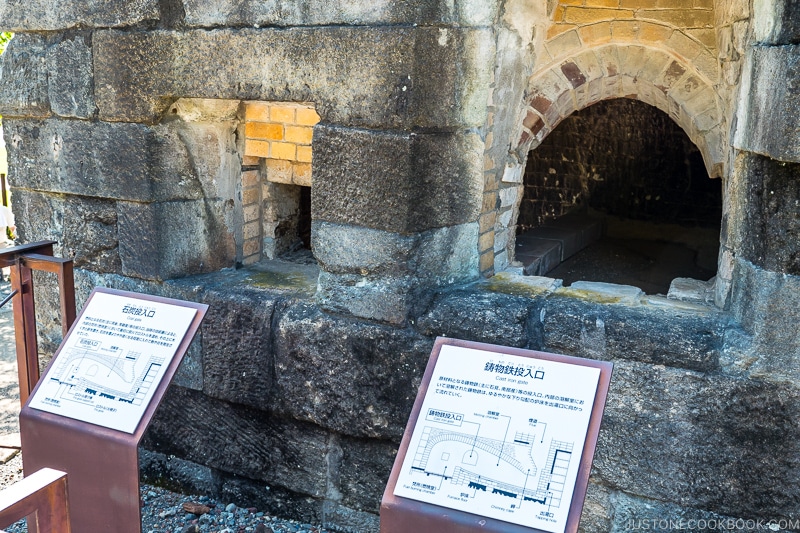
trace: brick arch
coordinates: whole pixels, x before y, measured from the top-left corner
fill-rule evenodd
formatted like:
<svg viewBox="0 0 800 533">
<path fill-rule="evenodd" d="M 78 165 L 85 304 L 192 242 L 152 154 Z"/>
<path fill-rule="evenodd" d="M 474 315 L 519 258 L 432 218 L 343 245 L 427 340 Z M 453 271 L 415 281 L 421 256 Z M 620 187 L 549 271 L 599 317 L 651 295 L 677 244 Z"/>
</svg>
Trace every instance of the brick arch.
<svg viewBox="0 0 800 533">
<path fill-rule="evenodd" d="M 550 64 L 529 79 L 520 133 L 515 151 L 524 159 L 524 154 L 537 146 L 567 116 L 602 100 L 617 98 L 632 98 L 654 106 L 666 113 L 683 129 L 700 150 L 710 177 L 721 177 L 724 173 L 724 119 L 719 97 L 710 79 L 690 62 L 685 60 L 673 51 L 641 43 L 625 44 L 611 42 L 580 51 Z"/>
</svg>

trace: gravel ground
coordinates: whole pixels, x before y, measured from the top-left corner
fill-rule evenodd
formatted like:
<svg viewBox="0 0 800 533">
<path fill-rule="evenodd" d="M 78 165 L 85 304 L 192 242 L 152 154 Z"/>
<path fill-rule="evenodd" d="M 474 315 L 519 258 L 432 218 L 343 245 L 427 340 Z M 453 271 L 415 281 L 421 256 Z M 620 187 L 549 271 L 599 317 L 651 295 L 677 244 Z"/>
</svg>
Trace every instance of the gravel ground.
<svg viewBox="0 0 800 533">
<path fill-rule="evenodd" d="M 169 491 L 162 488 L 143 484 L 141 488 L 142 518 L 142 533 L 242 533 L 246 532 L 265 533 L 333 533 L 318 526 L 271 516 L 252 507 L 246 507 L 244 502 L 220 502 L 203 495 L 185 495 Z M 22 478 L 22 457 L 18 454 L 0 467 L 0 487 L 7 487 Z M 5 529 L 9 533 L 27 533 L 27 528 L 24 520 Z"/>
</svg>

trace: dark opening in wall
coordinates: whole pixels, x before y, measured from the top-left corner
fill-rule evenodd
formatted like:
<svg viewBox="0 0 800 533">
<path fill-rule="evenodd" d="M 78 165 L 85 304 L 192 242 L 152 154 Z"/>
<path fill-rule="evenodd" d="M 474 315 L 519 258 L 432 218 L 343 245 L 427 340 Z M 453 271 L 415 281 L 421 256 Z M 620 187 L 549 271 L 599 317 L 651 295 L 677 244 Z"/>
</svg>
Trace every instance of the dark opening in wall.
<svg viewBox="0 0 800 533">
<path fill-rule="evenodd" d="M 311 187 L 300 186 L 300 195 L 298 215 L 298 236 L 304 248 L 310 251 L 311 247 L 311 229 L 312 225 L 311 210 Z"/>
<path fill-rule="evenodd" d="M 722 206 L 721 181 L 709 179 L 699 151 L 680 127 L 658 109 L 634 100 L 617 99 L 601 102 L 568 117 L 528 156 L 517 228 L 516 259 L 525 264 L 527 273 L 562 278 L 566 284 L 579 280 L 612 282 L 637 286 L 649 293 L 666 293 L 672 279 L 680 276 L 706 280 L 715 274 Z"/>
</svg>

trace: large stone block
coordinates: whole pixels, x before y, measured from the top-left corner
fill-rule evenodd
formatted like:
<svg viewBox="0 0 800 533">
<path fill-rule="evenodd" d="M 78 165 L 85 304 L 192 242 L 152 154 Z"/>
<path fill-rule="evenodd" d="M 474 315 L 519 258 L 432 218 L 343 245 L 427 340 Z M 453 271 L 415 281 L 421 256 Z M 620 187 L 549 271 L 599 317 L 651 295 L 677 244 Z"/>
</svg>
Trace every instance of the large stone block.
<svg viewBox="0 0 800 533">
<path fill-rule="evenodd" d="M 48 95 L 48 75 L 45 61 L 47 46 L 47 39 L 41 35 L 19 34 L 13 38 L 0 59 L 0 115 L 7 117 L 45 117 L 51 114 Z M 10 136 L 5 134 L 6 143 L 10 141 Z M 6 30 L 4 17 L 0 16 Z"/>
<path fill-rule="evenodd" d="M 380 504 L 397 452 L 397 447 L 394 443 L 347 437 L 341 437 L 338 442 L 341 449 L 341 461 L 336 470 L 331 472 L 332 481 L 336 480 L 336 485 L 341 496 L 341 503 L 359 510 L 366 511 L 377 514 L 379 510 Z"/>
<path fill-rule="evenodd" d="M 728 319 L 723 315 L 709 309 L 705 311 L 683 311 L 643 305 L 608 305 L 594 301 L 571 297 L 554 296 L 547 299 L 542 314 L 545 350 L 605 360 L 616 360 L 625 359 L 702 371 L 709 371 L 718 368 L 724 332 Z"/>
<path fill-rule="evenodd" d="M 193 164 L 192 155 L 173 127 L 165 126 L 150 127 L 137 124 L 96 123 L 71 120 L 6 120 L 4 122 L 4 132 L 8 145 L 9 166 L 12 170 L 10 178 L 15 186 L 57 193 L 141 202 L 195 199 L 203 198 L 203 189 Z"/>
<path fill-rule="evenodd" d="M 648 498 L 731 516 L 762 517 L 797 517 L 797 502 L 800 497 L 800 417 L 800 392 L 790 383 L 734 379 L 723 376 L 631 362 L 618 361 L 615 366 L 594 463 L 595 476 L 605 485 Z"/>
<path fill-rule="evenodd" d="M 275 363 L 277 387 L 276 408 L 300 420 L 307 420 L 346 435 L 398 439 L 403 431 L 433 343 L 407 329 L 398 329 L 324 314 L 312 305 L 300 303 L 290 307 L 278 320 L 275 336 Z"/>
<path fill-rule="evenodd" d="M 277 298 L 277 294 L 244 286 L 234 287 L 229 286 L 204 293 L 202 301 L 210 306 L 202 327 L 203 363 L 204 393 L 215 398 L 260 409 L 264 408 L 266 402 L 274 392 L 274 363 L 271 348 L 271 320 Z"/>
<path fill-rule="evenodd" d="M 776 45 L 793 44 L 800 42 L 800 3 L 796 0 L 755 0 L 753 10 L 753 20 L 754 38 L 760 43 Z"/>
<path fill-rule="evenodd" d="M 478 2 L 474 0 L 446 1 L 438 0 L 434 2 L 419 0 L 396 2 L 389 0 L 377 0 L 367 3 L 361 3 L 344 0 L 304 0 L 300 1 L 278 0 L 218 0 L 211 2 L 199 0 L 186 0 L 184 4 L 186 24 L 190 26 L 212 27 L 253 25 L 266 26 L 343 25 L 389 25 L 432 24 L 489 25 L 493 20 L 497 7 L 496 2 Z"/>
<path fill-rule="evenodd" d="M 327 471 L 328 435 L 319 428 L 306 423 L 274 418 L 263 412 L 215 400 L 198 392 L 172 386 L 166 395 L 147 431 L 142 444 L 148 449 L 167 455 L 174 455 L 225 472 L 286 487 L 310 496 L 323 497 L 327 494 Z"/>
<path fill-rule="evenodd" d="M 481 208 L 483 182 L 482 169 L 483 142 L 474 134 L 412 134 L 368 131 L 317 125 L 314 136 L 314 190 L 312 194 L 312 210 L 316 220 L 360 226 L 402 234 L 418 232 L 433 228 L 461 224 L 477 220 Z"/>
<path fill-rule="evenodd" d="M 52 47 L 47 53 L 48 88 L 50 105 L 54 114 L 65 117 L 84 118 L 91 118 L 95 112 L 92 59 L 90 35 L 76 36 L 66 38 Z"/>
<path fill-rule="evenodd" d="M 767 270 L 794 275 L 800 275 L 800 250 L 798 246 L 800 239 L 800 163 L 785 163 L 756 154 L 744 154 L 739 177 L 744 189 L 737 194 L 744 204 L 741 222 L 743 226 L 740 256 L 758 266 Z"/>
<path fill-rule="evenodd" d="M 748 360 L 747 369 L 751 374 L 777 380 L 785 380 L 793 382 L 800 378 L 800 362 L 796 356 L 800 351 L 800 331 L 797 326 L 800 306 L 800 276 L 793 276 L 767 271 L 739 258 L 735 263 L 733 287 L 731 297 L 731 310 L 741 323 L 743 329 L 751 336 L 752 345 L 744 349 Z"/>
<path fill-rule="evenodd" d="M 161 280 L 213 271 L 233 266 L 235 258 L 235 245 L 232 233 L 223 223 L 223 214 L 228 207 L 222 202 L 208 200 L 161 202 L 146 204 L 117 201 L 119 250 L 122 268 L 122 274 L 139 278 Z"/>
<path fill-rule="evenodd" d="M 542 304 L 533 299 L 497 293 L 471 290 L 467 289 L 443 293 L 438 295 L 428 311 L 417 319 L 417 328 L 428 337 L 441 336 L 507 346 L 530 347 L 529 322 L 532 316 L 538 322 L 538 309 Z"/>
<path fill-rule="evenodd" d="M 733 145 L 743 150 L 760 153 L 781 161 L 800 163 L 800 89 L 795 80 L 800 79 L 800 44 L 781 46 L 760 46 L 752 47 L 747 58 L 740 94 L 743 101 L 739 105 L 739 118 Z"/>
<path fill-rule="evenodd" d="M 118 27 L 132 25 L 140 22 L 158 20 L 160 16 L 159 4 L 158 0 L 138 0 L 123 2 L 110 2 L 106 0 L 70 0 L 55 2 L 48 0 L 1 0 L 0 5 L 0 18 L 3 22 L 3 29 L 9 31 L 48 31 L 78 27 Z"/>
<path fill-rule="evenodd" d="M 469 98 L 447 89 L 461 86 L 465 81 L 483 79 L 485 66 L 477 64 L 478 51 L 458 48 L 455 40 L 440 49 L 452 51 L 453 63 L 417 64 L 415 45 L 419 38 L 428 43 L 438 30 L 408 27 L 327 27 L 278 29 L 274 28 L 173 32 L 164 31 L 136 32 L 103 31 L 95 33 L 93 40 L 96 97 L 101 119 L 156 122 L 176 97 L 313 102 L 323 121 L 359 127 L 384 128 L 409 128 L 418 123 L 425 124 L 431 111 L 430 102 L 437 101 L 437 128 L 477 127 L 483 124 L 485 113 L 476 118 L 472 105 L 480 99 L 481 83 L 470 82 Z M 485 30 L 449 29 L 464 40 L 478 44 L 489 38 Z M 346 41 L 347 54 L 341 47 Z"/>
</svg>

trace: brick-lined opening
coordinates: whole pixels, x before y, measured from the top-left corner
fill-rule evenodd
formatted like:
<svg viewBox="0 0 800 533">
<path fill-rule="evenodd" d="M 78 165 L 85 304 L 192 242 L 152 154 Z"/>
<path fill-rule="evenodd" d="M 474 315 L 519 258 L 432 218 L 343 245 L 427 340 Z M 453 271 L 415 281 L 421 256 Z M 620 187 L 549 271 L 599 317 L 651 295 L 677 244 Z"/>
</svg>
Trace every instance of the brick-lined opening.
<svg viewBox="0 0 800 533">
<path fill-rule="evenodd" d="M 311 224 L 312 145 L 313 127 L 321 119 L 312 105 L 288 102 L 244 102 L 245 140 L 242 179 L 243 238 L 241 260 L 242 264 L 252 264 L 264 259 L 271 259 L 303 249 L 310 250 Z"/>
<path fill-rule="evenodd" d="M 517 258 L 527 265 L 529 273 L 554 275 L 569 283 L 578 280 L 604 281 L 636 285 L 649 292 L 667 292 L 671 279 L 679 277 L 711 278 L 715 273 L 722 208 L 721 180 L 709 178 L 700 152 L 680 127 L 664 113 L 642 102 L 624 99 L 602 101 L 566 118 L 529 154 L 523 180 L 524 188 L 517 224 Z M 561 249 L 561 258 L 531 266 L 536 257 L 545 251 L 541 239 L 569 238 L 577 234 L 576 242 Z M 584 252 L 578 251 L 596 240 L 600 242 Z M 614 251 L 599 251 L 600 244 Z M 574 233 L 579 226 L 583 235 Z M 531 249 L 538 245 L 537 254 Z"/>
</svg>

